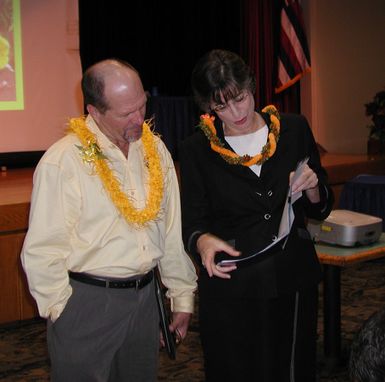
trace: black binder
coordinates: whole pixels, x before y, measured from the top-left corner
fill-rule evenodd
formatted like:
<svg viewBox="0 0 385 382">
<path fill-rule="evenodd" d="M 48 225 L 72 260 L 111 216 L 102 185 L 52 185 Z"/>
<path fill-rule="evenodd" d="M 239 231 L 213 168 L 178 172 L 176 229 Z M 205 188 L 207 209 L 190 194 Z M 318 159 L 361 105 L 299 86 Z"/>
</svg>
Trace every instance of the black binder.
<svg viewBox="0 0 385 382">
<path fill-rule="evenodd" d="M 155 278 L 155 290 L 157 303 L 159 311 L 160 321 L 160 326 L 165 344 L 166 350 L 168 355 L 170 359 L 175 360 L 176 358 L 176 337 L 174 333 L 170 332 L 169 327 L 171 320 L 165 302 L 165 298 L 158 269 L 157 268 L 154 270 Z"/>
</svg>

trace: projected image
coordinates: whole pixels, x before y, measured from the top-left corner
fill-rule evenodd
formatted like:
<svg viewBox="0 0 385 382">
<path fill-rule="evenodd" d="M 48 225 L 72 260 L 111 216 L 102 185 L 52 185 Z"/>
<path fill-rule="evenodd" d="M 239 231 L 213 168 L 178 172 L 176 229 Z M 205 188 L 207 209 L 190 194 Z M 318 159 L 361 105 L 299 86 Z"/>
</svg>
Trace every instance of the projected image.
<svg viewBox="0 0 385 382">
<path fill-rule="evenodd" d="M 20 0 L 0 0 L 0 110 L 14 110 L 23 109 L 23 94 L 22 73 L 21 50 L 20 23 Z"/>
</svg>

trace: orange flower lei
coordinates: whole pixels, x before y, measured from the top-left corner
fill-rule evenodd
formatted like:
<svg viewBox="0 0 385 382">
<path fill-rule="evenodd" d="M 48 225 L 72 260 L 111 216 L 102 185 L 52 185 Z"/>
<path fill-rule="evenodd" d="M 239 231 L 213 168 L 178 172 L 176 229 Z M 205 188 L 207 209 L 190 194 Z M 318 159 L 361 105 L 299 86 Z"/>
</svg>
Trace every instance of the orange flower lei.
<svg viewBox="0 0 385 382">
<path fill-rule="evenodd" d="M 96 137 L 88 128 L 84 117 L 70 119 L 69 131 L 75 133 L 83 146 L 76 146 L 80 149 L 80 154 L 84 162 L 92 164 L 104 187 L 109 194 L 112 201 L 128 223 L 138 228 L 144 227 L 151 221 L 157 218 L 160 210 L 164 187 L 162 170 L 160 162 L 160 157 L 155 142 L 154 135 L 151 131 L 151 127 L 148 122 L 144 122 L 143 127 L 142 140 L 144 151 L 145 160 L 148 165 L 149 177 L 149 185 L 148 196 L 145 207 L 140 210 L 136 209 L 133 204 L 127 196 L 121 189 L 121 184 L 107 164 L 107 158 L 100 149 Z"/>
<path fill-rule="evenodd" d="M 247 166 L 260 165 L 269 159 L 275 153 L 280 131 L 280 116 L 274 105 L 269 105 L 262 109 L 262 112 L 268 113 L 270 117 L 270 121 L 268 137 L 268 141 L 263 147 L 260 153 L 252 157 L 249 155 L 240 156 L 234 152 L 224 147 L 224 143 L 217 137 L 214 123 L 215 117 L 208 114 L 201 115 L 199 126 L 205 134 L 208 139 L 209 139 L 212 150 L 220 154 L 223 159 L 230 164 Z"/>
</svg>

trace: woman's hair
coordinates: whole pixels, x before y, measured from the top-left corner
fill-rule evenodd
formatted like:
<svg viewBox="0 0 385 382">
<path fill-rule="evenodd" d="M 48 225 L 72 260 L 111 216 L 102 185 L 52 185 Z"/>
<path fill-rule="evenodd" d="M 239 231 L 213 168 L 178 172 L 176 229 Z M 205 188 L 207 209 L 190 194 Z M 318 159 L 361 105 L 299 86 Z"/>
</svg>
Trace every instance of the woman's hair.
<svg viewBox="0 0 385 382">
<path fill-rule="evenodd" d="M 230 51 L 216 49 L 207 53 L 198 60 L 193 70 L 191 78 L 191 84 L 194 98 L 198 106 L 206 112 L 210 111 L 210 104 L 214 102 L 220 104 L 236 97 L 241 91 L 246 89 L 254 93 L 256 84 L 255 76 L 249 67 L 240 56 Z"/>
</svg>

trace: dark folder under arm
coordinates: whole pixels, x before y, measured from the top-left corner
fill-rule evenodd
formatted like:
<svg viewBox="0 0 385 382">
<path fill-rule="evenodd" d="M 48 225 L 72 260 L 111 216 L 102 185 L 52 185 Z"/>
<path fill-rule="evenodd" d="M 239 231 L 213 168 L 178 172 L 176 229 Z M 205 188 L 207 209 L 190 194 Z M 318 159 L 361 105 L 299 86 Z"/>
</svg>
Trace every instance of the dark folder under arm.
<svg viewBox="0 0 385 382">
<path fill-rule="evenodd" d="M 159 271 L 156 267 L 154 271 L 155 277 L 154 279 L 156 298 L 159 311 L 160 321 L 160 326 L 165 344 L 166 350 L 168 354 L 169 358 L 175 360 L 176 356 L 176 337 L 174 333 L 170 332 L 169 327 L 170 322 L 170 318 L 165 302 L 165 298 L 164 293 L 162 289 Z"/>
</svg>

